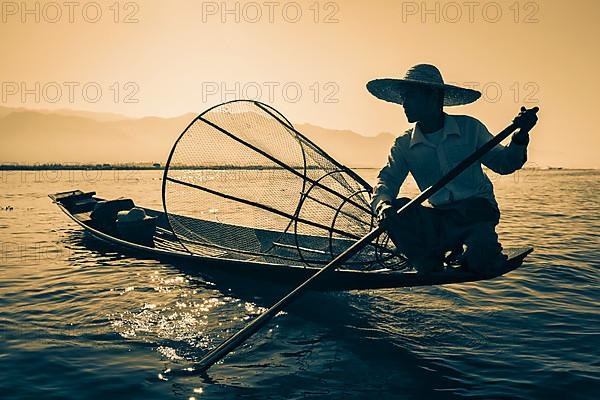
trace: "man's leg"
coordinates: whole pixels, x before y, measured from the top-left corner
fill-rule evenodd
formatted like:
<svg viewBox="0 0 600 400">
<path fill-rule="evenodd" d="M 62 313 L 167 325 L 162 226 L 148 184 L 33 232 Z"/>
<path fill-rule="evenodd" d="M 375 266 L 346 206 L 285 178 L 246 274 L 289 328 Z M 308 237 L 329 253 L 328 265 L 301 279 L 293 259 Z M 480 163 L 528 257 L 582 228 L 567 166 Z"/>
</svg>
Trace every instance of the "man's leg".
<svg viewBox="0 0 600 400">
<path fill-rule="evenodd" d="M 498 236 L 495 230 L 496 223 L 487 221 L 473 224 L 466 229 L 465 234 L 464 243 L 467 247 L 465 254 L 465 258 L 468 269 L 478 273 L 485 274 L 501 267 L 506 260 L 506 256 L 502 252 L 502 248 L 498 240 Z"/>
<path fill-rule="evenodd" d="M 489 270 L 493 270 L 503 264 L 507 257 L 501 253 L 502 248 L 499 242 L 495 227 L 499 223 L 500 213 L 496 206 L 485 199 L 479 198 L 474 198 L 458 202 L 443 211 L 443 218 L 441 218 L 442 248 L 449 250 L 465 244 L 467 248 L 464 254 L 459 258 L 466 263 L 467 268 L 476 272 L 484 274 Z"/>
<path fill-rule="evenodd" d="M 390 221 L 387 231 L 398 250 L 406 256 L 411 265 L 415 267 L 419 272 L 425 273 L 440 270 L 443 262 L 443 257 L 440 245 L 439 237 L 437 216 L 430 207 L 417 206 Z M 405 198 L 399 198 L 393 203 L 396 210 L 406 204 L 411 199 Z"/>
</svg>

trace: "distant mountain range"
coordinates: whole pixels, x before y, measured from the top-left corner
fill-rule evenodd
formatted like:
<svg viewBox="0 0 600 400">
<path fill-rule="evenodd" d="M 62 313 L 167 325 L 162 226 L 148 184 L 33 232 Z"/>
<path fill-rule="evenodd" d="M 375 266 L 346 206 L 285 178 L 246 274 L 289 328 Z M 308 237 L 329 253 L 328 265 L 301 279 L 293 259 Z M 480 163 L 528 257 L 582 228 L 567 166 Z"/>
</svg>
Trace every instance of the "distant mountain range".
<svg viewBox="0 0 600 400">
<path fill-rule="evenodd" d="M 131 118 L 116 114 L 67 110 L 31 110 L 23 108 L 0 107 L 0 163 L 34 164 L 47 163 L 88 163 L 92 164 L 101 163 L 123 164 L 142 163 L 164 163 L 175 140 L 196 115 L 191 113 L 172 118 L 147 117 L 141 118 Z M 309 124 L 299 124 L 294 127 L 343 164 L 352 167 L 380 167 L 385 163 L 389 149 L 394 139 L 391 133 L 383 133 L 374 137 L 366 137 L 350 130 L 333 130 Z"/>
</svg>

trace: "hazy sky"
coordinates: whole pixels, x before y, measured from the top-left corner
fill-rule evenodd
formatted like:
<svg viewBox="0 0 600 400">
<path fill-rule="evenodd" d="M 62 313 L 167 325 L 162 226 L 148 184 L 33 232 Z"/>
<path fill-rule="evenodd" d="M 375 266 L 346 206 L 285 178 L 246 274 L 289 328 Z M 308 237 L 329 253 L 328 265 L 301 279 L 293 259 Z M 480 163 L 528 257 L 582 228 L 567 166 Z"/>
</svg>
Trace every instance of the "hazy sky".
<svg viewBox="0 0 600 400">
<path fill-rule="evenodd" d="M 96 1 L 92 2 L 27 2 L 2 2 L 0 32 L 3 61 L 0 65 L 2 105 L 35 108 L 65 108 L 115 112 L 135 116 L 150 115 L 171 116 L 200 111 L 221 101 L 250 96 L 275 106 L 292 121 L 308 122 L 330 128 L 349 129 L 369 136 L 383 131 L 398 133 L 409 127 L 401 108 L 375 99 L 365 89 L 366 82 L 377 77 L 401 77 L 409 66 L 424 62 L 437 64 L 446 80 L 487 89 L 482 99 L 470 106 L 446 109 L 450 113 L 466 113 L 480 118 L 493 132 L 503 129 L 517 113 L 521 104 L 541 106 L 540 119 L 531 144 L 530 160 L 542 166 L 600 167 L 597 154 L 600 142 L 597 130 L 600 120 L 594 101 L 598 94 L 600 65 L 598 47 L 600 6 L 598 1 L 446 1 L 284 1 L 232 2 L 139 0 L 135 2 Z"/>
</svg>

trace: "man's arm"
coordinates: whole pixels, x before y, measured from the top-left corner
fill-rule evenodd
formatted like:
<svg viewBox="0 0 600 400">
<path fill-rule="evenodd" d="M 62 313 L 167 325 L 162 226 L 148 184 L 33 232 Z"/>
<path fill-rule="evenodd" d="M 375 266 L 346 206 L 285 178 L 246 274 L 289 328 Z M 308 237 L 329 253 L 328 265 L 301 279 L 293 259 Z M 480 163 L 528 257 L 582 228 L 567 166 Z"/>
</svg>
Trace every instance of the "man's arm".
<svg viewBox="0 0 600 400">
<path fill-rule="evenodd" d="M 400 140 L 397 138 L 390 151 L 387 164 L 380 171 L 375 185 L 373 189 L 373 193 L 371 201 L 371 208 L 377 215 L 380 207 L 385 204 L 391 204 L 396 197 L 401 186 L 408 174 L 408 165 L 402 152 Z"/>
<path fill-rule="evenodd" d="M 499 144 L 482 157 L 482 163 L 495 172 L 504 175 L 509 174 L 521 168 L 527 160 L 527 146 L 529 142 L 529 135 L 527 131 L 520 129 L 517 133 L 513 134 L 510 144 L 506 146 Z M 481 122 L 477 121 L 477 146 L 478 148 L 490 140 L 493 136 Z"/>
</svg>

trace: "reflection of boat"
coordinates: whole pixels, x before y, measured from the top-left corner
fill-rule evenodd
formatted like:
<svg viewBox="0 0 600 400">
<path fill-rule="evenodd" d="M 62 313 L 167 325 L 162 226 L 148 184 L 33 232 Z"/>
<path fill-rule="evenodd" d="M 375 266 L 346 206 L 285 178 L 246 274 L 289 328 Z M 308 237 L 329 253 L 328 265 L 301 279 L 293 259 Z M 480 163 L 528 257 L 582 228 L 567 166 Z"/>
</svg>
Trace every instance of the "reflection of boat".
<svg viewBox="0 0 600 400">
<path fill-rule="evenodd" d="M 295 233 L 285 233 L 197 219 L 188 221 L 199 232 L 233 232 L 243 237 L 247 230 L 252 230 L 252 234 L 268 252 L 261 255 L 242 259 L 228 253 L 226 248 L 214 247 L 212 256 L 200 255 L 195 251 L 190 251 L 191 242 L 184 246 L 171 230 L 165 213 L 147 208 L 143 209 L 150 224 L 140 226 L 140 230 L 152 229 L 154 234 L 147 240 L 143 231 L 137 237 L 128 231 L 120 230 L 116 220 L 106 219 L 106 212 L 101 219 L 92 217 L 92 212 L 103 199 L 96 197 L 94 193 L 87 193 L 78 190 L 70 192 L 56 193 L 48 196 L 71 218 L 93 236 L 117 246 L 131 253 L 167 261 L 177 261 L 198 269 L 199 273 L 222 276 L 226 275 L 236 279 L 250 279 L 277 283 L 292 286 L 300 283 L 320 269 L 318 265 L 312 266 L 293 261 L 290 255 L 298 250 L 291 244 L 297 239 Z M 507 249 L 508 260 L 503 267 L 490 276 L 479 276 L 459 268 L 448 267 L 444 272 L 423 275 L 406 268 L 400 269 L 386 268 L 384 263 L 377 269 L 364 270 L 364 264 L 350 263 L 332 272 L 321 280 L 314 288 L 320 290 L 346 290 L 403 287 L 467 282 L 493 278 L 504 274 L 519 267 L 532 248 L 523 248 Z M 311 237 L 304 235 L 301 240 L 304 246 L 310 242 L 334 241 L 334 246 L 346 247 L 345 239 L 317 236 Z M 119 208 L 130 208 L 134 202 L 121 200 L 117 207 L 112 209 L 114 217 Z M 305 252 L 320 251 L 302 247 Z M 202 254 L 207 254 L 204 248 Z"/>
</svg>

